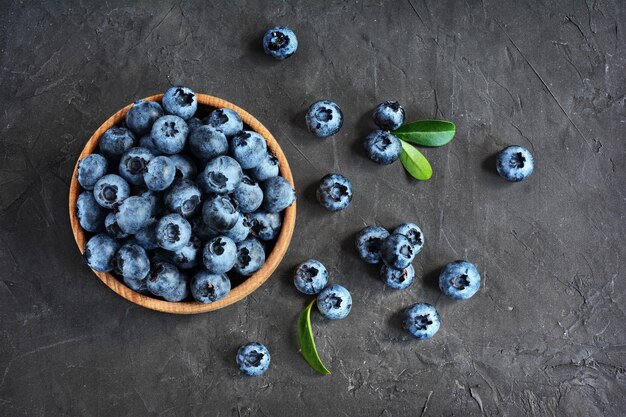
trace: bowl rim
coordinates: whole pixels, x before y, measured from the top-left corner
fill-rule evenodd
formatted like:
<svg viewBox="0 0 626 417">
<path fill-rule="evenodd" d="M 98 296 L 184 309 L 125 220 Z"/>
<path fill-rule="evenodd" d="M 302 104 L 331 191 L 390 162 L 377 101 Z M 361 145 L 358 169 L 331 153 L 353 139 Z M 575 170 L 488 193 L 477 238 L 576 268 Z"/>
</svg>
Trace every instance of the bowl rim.
<svg viewBox="0 0 626 417">
<path fill-rule="evenodd" d="M 225 298 L 209 304 L 203 304 L 197 301 L 171 302 L 141 294 L 131 289 L 111 274 L 93 271 L 101 281 L 116 293 L 131 302 L 146 308 L 162 312 L 178 314 L 195 314 L 218 310 L 240 301 L 260 287 L 274 272 L 284 257 L 293 235 L 296 217 L 296 201 L 291 206 L 284 210 L 281 230 L 272 250 L 262 268 L 232 289 Z M 74 237 L 81 254 L 84 254 L 85 246 L 87 241 L 86 233 L 80 226 L 76 213 L 76 201 L 82 190 L 77 178 L 78 163 L 86 156 L 97 151 L 100 138 L 105 131 L 123 121 L 127 112 L 135 103 L 131 103 L 108 118 L 92 135 L 85 145 L 78 158 L 74 167 L 69 190 L 69 216 Z M 216 108 L 228 108 L 238 113 L 244 123 L 262 136 L 266 140 L 269 150 L 273 152 L 278 160 L 280 173 L 290 184 L 295 189 L 292 173 L 287 160 L 279 144 L 269 130 L 247 111 L 223 99 L 209 95 L 196 93 L 198 105 L 209 106 Z M 158 94 L 147 97 L 141 100 L 160 102 L 164 94 Z"/>
</svg>

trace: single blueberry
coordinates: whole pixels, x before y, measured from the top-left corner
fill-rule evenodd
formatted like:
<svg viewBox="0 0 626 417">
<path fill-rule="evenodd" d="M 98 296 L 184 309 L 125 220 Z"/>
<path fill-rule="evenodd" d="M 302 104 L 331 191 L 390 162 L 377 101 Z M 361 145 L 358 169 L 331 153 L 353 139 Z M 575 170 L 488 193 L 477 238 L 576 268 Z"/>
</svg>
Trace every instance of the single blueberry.
<svg viewBox="0 0 626 417">
<path fill-rule="evenodd" d="M 170 293 L 163 294 L 162 296 L 166 301 L 173 302 L 179 302 L 184 300 L 188 297 L 190 292 L 189 289 L 189 278 L 187 277 L 181 272 L 180 277 L 179 285 Z"/>
<path fill-rule="evenodd" d="M 202 260 L 207 271 L 213 274 L 222 274 L 231 270 L 235 264 L 237 253 L 237 248 L 235 242 L 230 238 L 223 236 L 219 236 L 212 239 L 205 244 L 202 253 Z"/>
<path fill-rule="evenodd" d="M 179 214 L 168 214 L 160 219 L 157 224 L 156 231 L 156 236 L 159 246 L 165 250 L 174 251 L 181 249 L 188 243 L 191 237 L 191 225 L 186 219 Z"/>
<path fill-rule="evenodd" d="M 226 108 L 222 108 L 212 111 L 204 120 L 204 124 L 211 126 L 221 132 L 227 137 L 233 137 L 243 130 L 243 123 L 238 113 L 233 110 Z"/>
<path fill-rule="evenodd" d="M 395 234 L 401 234 L 406 236 L 413 246 L 415 255 L 417 255 L 422 249 L 425 243 L 425 239 L 420 227 L 413 223 L 404 223 L 396 228 L 393 232 Z"/>
<path fill-rule="evenodd" d="M 134 290 L 140 289 L 143 285 L 150 270 L 150 262 L 148 257 L 144 248 L 131 242 L 120 247 L 115 257 L 115 272 L 122 276 L 125 284 L 130 288 Z"/>
<path fill-rule="evenodd" d="M 189 119 L 194 116 L 198 106 L 196 94 L 190 88 L 179 86 L 175 86 L 168 89 L 165 93 L 162 100 L 164 110 L 168 114 L 177 116 L 185 120 Z"/>
<path fill-rule="evenodd" d="M 377 264 L 381 262 L 381 253 L 382 245 L 385 240 L 390 234 L 385 228 L 378 226 L 369 226 L 364 228 L 357 234 L 356 241 L 356 247 L 359 257 L 365 262 L 371 264 Z"/>
<path fill-rule="evenodd" d="M 379 104 L 375 109 L 373 113 L 373 117 L 375 124 L 382 129 L 388 131 L 398 129 L 404 123 L 405 115 L 405 111 L 401 105 L 395 100 L 390 100 Z"/>
<path fill-rule="evenodd" d="M 168 190 L 165 199 L 165 203 L 170 212 L 178 213 L 182 215 L 183 217 L 188 218 L 194 215 L 200 206 L 202 194 L 199 188 L 192 181 L 183 179 L 175 182 Z"/>
<path fill-rule="evenodd" d="M 225 135 L 220 131 L 209 125 L 202 125 L 191 132 L 189 136 L 189 148 L 191 152 L 195 157 L 205 159 L 212 159 L 218 156 L 225 155 L 228 151 L 228 142 Z"/>
<path fill-rule="evenodd" d="M 116 215 L 116 220 L 119 227 L 125 234 L 132 234 L 136 233 L 150 223 L 152 206 L 149 200 L 141 196 L 131 196 L 124 200 L 119 206 Z"/>
<path fill-rule="evenodd" d="M 369 134 L 364 142 L 364 148 L 366 153 L 371 160 L 382 165 L 388 165 L 396 161 L 400 157 L 402 150 L 402 146 L 400 140 L 395 136 L 387 131 L 379 130 L 375 130 Z"/>
<path fill-rule="evenodd" d="M 248 176 L 244 175 L 238 188 L 233 191 L 233 197 L 238 201 L 239 209 L 242 213 L 251 213 L 257 210 L 261 205 L 263 201 L 263 192 L 260 186 Z"/>
<path fill-rule="evenodd" d="M 125 152 L 122 156 L 119 163 L 118 168 L 119 173 L 129 184 L 136 185 L 144 184 L 144 173 L 146 172 L 148 163 L 155 157 L 147 148 L 138 147 L 134 147 Z"/>
<path fill-rule="evenodd" d="M 311 295 L 319 293 L 328 284 L 328 271 L 322 263 L 314 259 L 310 259 L 297 266 L 293 278 L 296 289 L 304 294 Z"/>
<path fill-rule="evenodd" d="M 233 137 L 230 143 L 230 154 L 240 165 L 242 169 L 251 169 L 260 165 L 263 161 L 267 152 L 267 144 L 263 136 L 253 131 L 246 130 Z"/>
<path fill-rule="evenodd" d="M 261 268 L 265 262 L 265 253 L 262 245 L 256 238 L 250 237 L 236 244 L 237 248 L 237 255 L 234 270 L 239 274 L 245 276 L 250 276 Z"/>
<path fill-rule="evenodd" d="M 265 373 L 268 369 L 271 361 L 271 357 L 268 349 L 263 344 L 256 342 L 254 342 L 241 346 L 238 350 L 236 357 L 236 361 L 241 372 L 248 376 L 259 376 Z"/>
<path fill-rule="evenodd" d="M 446 265 L 442 270 L 439 276 L 439 286 L 442 292 L 449 297 L 456 300 L 464 300 L 470 298 L 479 290 L 481 280 L 480 275 L 476 267 L 468 261 L 464 260 L 457 260 Z"/>
<path fill-rule="evenodd" d="M 236 244 L 244 240 L 250 235 L 252 228 L 252 223 L 249 218 L 247 214 L 241 214 L 238 219 L 235 225 L 229 230 L 223 231 L 223 235 L 232 239 Z"/>
<path fill-rule="evenodd" d="M 402 269 L 397 269 L 391 268 L 386 265 L 383 265 L 380 272 L 380 278 L 384 281 L 386 285 L 392 288 L 402 290 L 408 288 L 414 281 L 415 275 L 415 271 L 412 265 Z"/>
<path fill-rule="evenodd" d="M 405 235 L 394 233 L 385 239 L 381 248 L 381 257 L 384 263 L 390 267 L 396 269 L 403 269 L 408 267 L 415 257 L 416 253 L 412 243 Z"/>
<path fill-rule="evenodd" d="M 353 196 L 352 184 L 347 178 L 339 174 L 328 174 L 322 178 L 317 190 L 316 195 L 318 202 L 327 209 L 334 212 L 342 210 L 349 206 L 352 200 Z"/>
<path fill-rule="evenodd" d="M 296 199 L 295 191 L 290 183 L 286 179 L 281 176 L 276 176 L 265 181 L 260 185 L 263 192 L 263 208 L 269 212 L 276 213 L 281 211 L 292 205 Z"/>
<path fill-rule="evenodd" d="M 352 298 L 350 292 L 344 287 L 335 283 L 323 289 L 317 296 L 317 306 L 320 313 L 325 317 L 332 320 L 344 319 L 350 312 L 352 307 Z"/>
<path fill-rule="evenodd" d="M 277 236 L 281 229 L 282 223 L 282 218 L 280 213 L 271 213 L 263 211 L 258 211 L 250 214 L 249 218 L 251 225 L 251 234 L 261 240 L 266 241 L 272 240 Z"/>
<path fill-rule="evenodd" d="M 512 182 L 516 182 L 523 181 L 531 175 L 534 169 L 534 159 L 531 153 L 526 148 L 519 146 L 509 146 L 501 151 L 498 155 L 496 168 L 499 175 L 506 180 Z"/>
<path fill-rule="evenodd" d="M 147 188 L 152 191 L 162 191 L 166 189 L 171 185 L 175 178 L 176 172 L 176 166 L 168 156 L 157 156 L 149 162 L 143 176 Z"/>
<path fill-rule="evenodd" d="M 86 190 L 93 190 L 96 182 L 105 175 L 108 169 L 108 163 L 106 158 L 99 154 L 90 154 L 78 162 L 77 178 L 81 186 Z"/>
<path fill-rule="evenodd" d="M 338 105 L 328 100 L 319 100 L 310 106 L 305 116 L 307 128 L 310 132 L 319 137 L 326 138 L 335 135 L 341 129 L 343 122 L 343 113 Z"/>
<path fill-rule="evenodd" d="M 113 174 L 108 174 L 99 179 L 95 184 L 93 192 L 95 199 L 102 207 L 109 209 L 113 209 L 123 201 L 130 196 L 130 188 L 127 182 L 120 176 Z"/>
<path fill-rule="evenodd" d="M 82 228 L 88 232 L 97 232 L 102 231 L 105 226 L 104 222 L 107 216 L 107 212 L 96 200 L 93 193 L 90 191 L 83 191 L 78 197 L 76 203 L 76 215 Z"/>
<path fill-rule="evenodd" d="M 135 137 L 131 131 L 124 127 L 112 127 L 103 134 L 99 141 L 100 150 L 103 155 L 110 159 L 117 160 L 121 157 L 123 153 L 134 146 L 135 142 Z"/>
<path fill-rule="evenodd" d="M 152 101 L 137 100 L 127 113 L 125 117 L 126 124 L 131 131 L 138 137 L 149 133 L 154 122 L 160 117 L 164 115 L 163 109 L 159 103 Z"/>
<path fill-rule="evenodd" d="M 178 268 L 183 269 L 189 269 L 194 267 L 199 264 L 200 259 L 201 255 L 202 241 L 197 237 L 192 235 L 188 243 L 182 248 L 172 253 L 171 260 Z"/>
<path fill-rule="evenodd" d="M 205 193 L 212 192 L 218 194 L 227 194 L 232 192 L 240 185 L 243 174 L 241 167 L 237 161 L 230 157 L 226 156 L 220 156 L 213 159 L 207 163 L 202 173 L 198 174 L 198 184 Z"/>
<path fill-rule="evenodd" d="M 230 292 L 231 286 L 229 278 L 224 274 L 212 274 L 207 271 L 201 270 L 192 279 L 190 286 L 191 293 L 194 299 L 202 303 L 207 304 L 217 301 L 225 297 Z"/>
<path fill-rule="evenodd" d="M 153 295 L 162 296 L 166 294 L 170 294 L 179 286 L 182 279 L 178 269 L 172 264 L 165 262 L 159 262 L 154 264 L 147 279 L 147 285 L 148 289 Z"/>
<path fill-rule="evenodd" d="M 194 180 L 197 174 L 197 168 L 195 163 L 187 156 L 180 154 L 169 155 L 170 160 L 175 164 L 176 170 L 175 179 L 183 179 Z"/>
<path fill-rule="evenodd" d="M 118 242 L 107 234 L 104 233 L 98 234 L 89 239 L 85 247 L 84 257 L 89 267 L 98 272 L 109 272 L 113 270 L 114 266 L 114 257 L 120 246 Z"/>
<path fill-rule="evenodd" d="M 268 150 L 264 155 L 262 160 L 260 164 L 248 171 L 249 176 L 259 183 L 273 177 L 279 176 L 279 162 L 275 155 L 270 151 Z"/>
<path fill-rule="evenodd" d="M 108 234 L 112 237 L 116 239 L 123 239 L 129 236 L 128 234 L 122 231 L 117 222 L 116 217 L 116 212 L 109 212 L 106 217 L 104 222 L 105 228 Z"/>
<path fill-rule="evenodd" d="M 151 129 L 151 135 L 154 145 L 159 152 L 168 155 L 179 153 L 184 149 L 187 139 L 189 129 L 185 121 L 180 117 L 173 115 L 166 115 L 156 120 Z"/>
<path fill-rule="evenodd" d="M 440 327 L 440 317 L 434 306 L 426 303 L 417 303 L 407 309 L 404 314 L 403 327 L 414 337 L 421 340 L 431 339 L 436 334 Z"/>
<path fill-rule="evenodd" d="M 228 230 L 234 227 L 240 217 L 237 202 L 229 196 L 218 195 L 214 195 L 204 201 L 202 209 L 203 220 L 205 224 L 217 230 L 222 231 Z"/>
<path fill-rule="evenodd" d="M 298 45 L 298 41 L 294 32 L 287 27 L 282 26 L 279 26 L 268 29 L 263 37 L 263 48 L 266 54 L 269 55 L 278 60 L 283 60 L 290 57 L 296 52 Z"/>
</svg>

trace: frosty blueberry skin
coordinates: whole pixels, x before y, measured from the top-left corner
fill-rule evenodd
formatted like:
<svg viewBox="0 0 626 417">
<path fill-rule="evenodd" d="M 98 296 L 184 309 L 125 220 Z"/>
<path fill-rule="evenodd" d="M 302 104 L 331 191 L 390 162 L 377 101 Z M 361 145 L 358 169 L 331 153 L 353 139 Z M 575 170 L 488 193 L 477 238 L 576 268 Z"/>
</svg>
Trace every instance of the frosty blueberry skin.
<svg viewBox="0 0 626 417">
<path fill-rule="evenodd" d="M 308 130 L 316 136 L 322 138 L 326 138 L 334 135 L 339 132 L 343 124 L 343 114 L 339 106 L 334 102 L 327 100 L 319 100 L 310 106 L 305 116 L 306 125 Z"/>
<path fill-rule="evenodd" d="M 441 321 L 438 313 L 434 306 L 426 303 L 417 303 L 405 310 L 403 324 L 403 328 L 411 335 L 417 339 L 422 340 L 426 340 L 431 338 L 436 334 L 440 327 Z"/>
<path fill-rule="evenodd" d="M 233 110 L 226 108 L 221 108 L 213 111 L 203 120 L 204 124 L 210 126 L 223 133 L 228 138 L 233 137 L 243 130 L 243 123 L 238 113 Z"/>
<path fill-rule="evenodd" d="M 150 130 L 154 122 L 160 117 L 164 115 L 163 109 L 159 103 L 152 101 L 137 100 L 125 116 L 125 120 L 126 124 L 136 137 L 140 137 L 150 132 Z"/>
<path fill-rule="evenodd" d="M 262 211 L 257 211 L 249 215 L 251 226 L 251 234 L 261 240 L 266 241 L 272 240 L 277 236 L 281 229 L 282 223 L 282 218 L 280 213 L 273 213 Z"/>
<path fill-rule="evenodd" d="M 277 26 L 266 31 L 263 38 L 263 48 L 266 54 L 278 60 L 283 60 L 289 58 L 296 52 L 298 45 L 298 41 L 294 32 L 286 26 Z"/>
<path fill-rule="evenodd" d="M 530 176 L 534 169 L 534 158 L 528 149 L 517 145 L 513 146 L 510 146 L 504 149 L 498 154 L 496 166 L 498 174 L 507 181 L 514 182 L 519 182 L 524 180 Z"/>
<path fill-rule="evenodd" d="M 219 236 L 212 239 L 205 244 L 202 253 L 202 260 L 207 271 L 213 274 L 222 274 L 231 270 L 235 264 L 237 256 L 237 247 L 235 242 L 231 239 L 225 236 Z"/>
<path fill-rule="evenodd" d="M 413 223 L 404 223 L 396 228 L 393 232 L 395 234 L 401 234 L 406 236 L 413 246 L 415 254 L 416 255 L 421 251 L 424 245 L 425 241 L 424 235 L 420 227 Z"/>
<path fill-rule="evenodd" d="M 367 226 L 358 233 L 356 239 L 355 244 L 359 257 L 365 262 L 371 264 L 377 264 L 382 261 L 380 253 L 384 240 L 389 236 L 389 232 L 385 228 L 378 226 Z"/>
<path fill-rule="evenodd" d="M 381 256 L 384 263 L 388 266 L 394 269 L 403 269 L 409 267 L 415 256 L 415 251 L 411 242 L 405 235 L 394 233 L 389 236 L 383 243 L 381 250 Z"/>
<path fill-rule="evenodd" d="M 293 204 L 296 199 L 295 191 L 286 179 L 281 176 L 276 176 L 265 181 L 260 185 L 263 193 L 263 208 L 267 211 L 273 213 L 277 213 L 282 211 Z"/>
<path fill-rule="evenodd" d="M 212 274 L 205 270 L 203 270 L 195 274 L 190 284 L 190 291 L 195 300 L 205 304 L 208 304 L 219 300 L 225 297 L 230 291 L 231 287 L 231 283 L 228 277 L 224 274 Z"/>
<path fill-rule="evenodd" d="M 327 209 L 334 212 L 342 210 L 349 206 L 352 200 L 353 195 L 352 184 L 347 178 L 340 174 L 328 174 L 321 180 L 317 190 L 316 195 L 318 202 Z"/>
<path fill-rule="evenodd" d="M 190 223 L 183 217 L 179 214 L 168 214 L 159 220 L 156 227 L 156 238 L 160 247 L 166 250 L 175 251 L 184 247 L 190 240 L 192 231 Z"/>
<path fill-rule="evenodd" d="M 115 265 L 114 260 L 115 255 L 120 247 L 119 243 L 115 239 L 104 233 L 93 236 L 89 241 L 88 241 L 85 248 L 84 257 L 89 267 L 98 272 L 109 272 L 113 270 Z"/>
<path fill-rule="evenodd" d="M 376 163 L 383 165 L 388 165 L 396 161 L 401 155 L 402 148 L 400 140 L 395 136 L 387 131 L 379 130 L 375 130 L 369 134 L 364 142 L 364 149 L 369 158 Z"/>
<path fill-rule="evenodd" d="M 84 191 L 78 196 L 76 204 L 76 217 L 78 218 L 80 225 L 85 231 L 92 232 L 97 232 L 102 231 L 105 226 L 104 222 L 108 212 L 96 201 L 94 194 L 90 191 Z"/>
<path fill-rule="evenodd" d="M 226 137 L 222 132 L 211 126 L 203 125 L 193 130 L 189 136 L 189 148 L 193 155 L 196 157 L 208 160 L 212 159 L 218 156 L 225 155 L 228 151 L 229 146 Z"/>
<path fill-rule="evenodd" d="M 198 184 L 203 191 L 207 193 L 225 194 L 232 193 L 240 184 L 243 177 L 243 172 L 238 162 L 234 159 L 228 156 L 218 156 L 207 163 L 203 171 L 198 176 Z"/>
<path fill-rule="evenodd" d="M 150 191 L 162 191 L 166 189 L 171 185 L 175 178 L 176 172 L 176 167 L 169 157 L 165 156 L 159 156 L 154 158 L 149 162 L 143 175 L 145 184 Z"/>
<path fill-rule="evenodd" d="M 350 313 L 352 306 L 352 298 L 350 292 L 345 287 L 335 284 L 327 287 L 322 290 L 317 297 L 317 306 L 320 313 L 325 317 L 332 320 L 337 320 L 345 318 Z"/>
<path fill-rule="evenodd" d="M 295 270 L 293 277 L 295 288 L 304 294 L 311 295 L 319 293 L 328 283 L 328 272 L 324 265 L 320 262 L 314 259 L 310 259 L 298 265 L 298 266 Z"/>
<path fill-rule="evenodd" d="M 470 298 L 479 290 L 481 278 L 477 268 L 471 262 L 464 260 L 457 260 L 446 265 L 442 270 L 439 276 L 439 286 L 442 292 L 449 297 L 456 300 L 464 300 Z"/>
<path fill-rule="evenodd" d="M 197 109 L 197 98 L 194 92 L 190 88 L 179 86 L 174 86 L 166 91 L 162 99 L 162 103 L 166 114 L 175 115 L 185 120 L 190 119 L 195 113 Z"/>
<path fill-rule="evenodd" d="M 125 284 L 134 290 L 139 289 L 143 284 L 150 270 L 150 262 L 148 257 L 144 248 L 136 244 L 128 243 L 120 247 L 115 257 L 115 271 L 123 277 Z"/>
<path fill-rule="evenodd" d="M 398 129 L 404 123 L 405 115 L 405 111 L 401 105 L 395 100 L 390 100 L 379 104 L 375 109 L 372 116 L 375 123 L 380 129 L 388 131 Z"/>
<path fill-rule="evenodd" d="M 106 158 L 99 154 L 91 154 L 79 161 L 78 166 L 77 178 L 81 186 L 86 190 L 93 190 L 96 182 L 107 173 L 108 167 L 108 162 Z"/>
<path fill-rule="evenodd" d="M 147 168 L 148 163 L 155 157 L 149 149 L 141 147 L 135 147 L 126 151 L 122 156 L 118 165 L 118 172 L 130 185 L 139 185 L 144 184 L 144 180 L 143 175 Z"/>
<path fill-rule="evenodd" d="M 113 174 L 108 174 L 99 179 L 95 184 L 93 192 L 96 202 L 103 207 L 109 209 L 113 209 L 123 201 L 130 195 L 130 188 L 127 182 L 120 176 Z"/>
<path fill-rule="evenodd" d="M 115 218 L 118 225 L 121 231 L 127 234 L 133 234 L 145 227 L 150 223 L 152 206 L 151 208 L 151 203 L 148 199 L 141 196 L 132 196 L 125 199 L 119 206 Z"/>
<path fill-rule="evenodd" d="M 262 344 L 257 342 L 253 342 L 240 347 L 236 356 L 236 361 L 241 371 L 248 376 L 259 376 L 265 373 L 269 367 L 271 361 L 271 357 L 268 349 Z"/>
<path fill-rule="evenodd" d="M 385 284 L 391 288 L 402 290 L 407 288 L 413 284 L 415 276 L 415 271 L 412 265 L 402 269 L 393 269 L 386 265 L 383 265 L 380 272 L 380 277 Z"/>
<path fill-rule="evenodd" d="M 174 265 L 166 262 L 157 262 L 151 270 L 146 282 L 148 290 L 154 295 L 159 296 L 172 293 L 180 284 L 181 278 L 179 271 Z"/>
<path fill-rule="evenodd" d="M 166 155 L 170 155 L 178 153 L 182 151 L 186 145 L 189 129 L 185 121 L 181 118 L 175 115 L 165 115 L 156 120 L 151 129 L 151 135 L 154 145 L 159 152 Z"/>
<path fill-rule="evenodd" d="M 100 139 L 99 144 L 100 150 L 103 155 L 111 160 L 116 161 L 122 156 L 122 154 L 135 145 L 135 137 L 131 131 L 124 127 L 112 127 L 105 132 Z"/>
</svg>

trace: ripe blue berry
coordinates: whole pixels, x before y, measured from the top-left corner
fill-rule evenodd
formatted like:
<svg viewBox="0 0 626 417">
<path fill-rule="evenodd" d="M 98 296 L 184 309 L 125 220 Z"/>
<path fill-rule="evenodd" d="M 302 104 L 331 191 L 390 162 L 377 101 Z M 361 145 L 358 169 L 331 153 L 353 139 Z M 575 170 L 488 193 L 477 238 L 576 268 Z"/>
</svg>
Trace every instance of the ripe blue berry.
<svg viewBox="0 0 626 417">
<path fill-rule="evenodd" d="M 479 290 L 481 278 L 479 272 L 473 264 L 465 260 L 457 260 L 446 265 L 442 270 L 439 276 L 439 287 L 444 294 L 453 299 L 460 300 L 464 300 L 470 298 Z"/>
<path fill-rule="evenodd" d="M 426 303 L 417 303 L 407 309 L 404 314 L 403 327 L 407 331 L 414 337 L 421 340 L 431 339 L 436 334 L 440 327 L 440 317 L 434 306 Z"/>
<path fill-rule="evenodd" d="M 265 373 L 269 367 L 271 361 L 271 357 L 268 349 L 260 343 L 255 342 L 253 343 L 249 343 L 239 348 L 236 357 L 236 361 L 241 372 L 248 376 L 259 376 Z"/>
<path fill-rule="evenodd" d="M 317 190 L 316 195 L 318 202 L 327 209 L 334 212 L 342 210 L 349 206 L 353 196 L 352 185 L 348 179 L 342 175 L 338 174 L 328 174 L 321 180 Z"/>
<path fill-rule="evenodd" d="M 313 134 L 321 138 L 326 138 L 335 135 L 341 129 L 343 122 L 343 113 L 338 105 L 328 100 L 319 100 L 310 106 L 305 116 L 307 128 Z"/>
<path fill-rule="evenodd" d="M 264 35 L 263 40 L 263 47 L 266 54 L 269 55 L 278 60 L 283 60 L 290 57 L 296 52 L 298 45 L 298 41 L 294 32 L 287 27 L 281 26 L 270 28 Z"/>
<path fill-rule="evenodd" d="M 340 285 L 334 284 L 323 289 L 317 297 L 317 305 L 318 309 L 323 316 L 329 319 L 334 320 L 343 319 L 350 313 L 352 306 L 352 298 L 350 293 L 347 289 Z"/>
</svg>

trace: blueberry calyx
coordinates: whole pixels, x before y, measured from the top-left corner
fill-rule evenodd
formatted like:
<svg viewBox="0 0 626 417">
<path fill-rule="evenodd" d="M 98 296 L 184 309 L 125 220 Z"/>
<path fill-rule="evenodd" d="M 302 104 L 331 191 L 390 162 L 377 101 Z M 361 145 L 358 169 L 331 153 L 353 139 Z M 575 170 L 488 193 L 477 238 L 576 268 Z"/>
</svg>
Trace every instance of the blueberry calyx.
<svg viewBox="0 0 626 417">
<path fill-rule="evenodd" d="M 413 254 L 413 249 L 412 247 L 407 245 L 403 245 L 400 249 L 400 253 L 405 256 L 407 257 L 411 257 Z"/>
<path fill-rule="evenodd" d="M 341 201 L 342 197 L 347 196 L 348 194 L 348 188 L 344 185 L 337 183 L 336 183 L 332 186 L 330 194 L 334 201 Z"/>
<path fill-rule="evenodd" d="M 521 152 L 517 152 L 512 155 L 510 161 L 509 160 L 509 165 L 511 168 L 520 169 L 524 167 L 526 160 L 526 159 Z"/>
<path fill-rule="evenodd" d="M 433 324 L 433 322 L 429 319 L 430 315 L 431 314 L 427 314 L 425 315 L 421 315 L 416 317 L 415 320 L 415 326 L 417 330 L 426 330 L 428 326 Z"/>
<path fill-rule="evenodd" d="M 212 242 L 211 248 L 212 252 L 219 256 L 223 254 L 225 250 L 226 242 L 219 238 Z"/>
<path fill-rule="evenodd" d="M 308 267 L 303 270 L 304 278 L 306 280 L 309 282 L 312 282 L 314 277 L 317 276 L 318 272 L 319 272 L 317 268 L 313 267 Z"/>
<path fill-rule="evenodd" d="M 238 254 L 237 261 L 238 265 L 242 268 L 244 268 L 248 266 L 252 259 L 250 255 L 249 249 L 245 247 L 243 247 L 240 251 L 239 256 Z"/>
<path fill-rule="evenodd" d="M 185 93 L 185 91 L 181 88 L 176 89 L 176 90 L 174 94 L 177 98 L 178 103 L 182 105 L 187 106 L 192 105 L 193 101 L 194 94 L 190 92 L 191 93 Z"/>
<path fill-rule="evenodd" d="M 131 174 L 138 174 L 142 173 L 146 171 L 146 164 L 144 159 L 140 157 L 131 157 L 127 162 L 126 166 L 128 170 Z"/>
<path fill-rule="evenodd" d="M 273 51 L 276 51 L 287 46 L 290 42 L 289 37 L 282 33 L 283 32 L 273 31 L 272 34 L 272 41 L 269 43 L 268 48 Z"/>
<path fill-rule="evenodd" d="M 112 203 L 116 201 L 118 188 L 116 185 L 108 185 L 104 187 L 103 187 L 100 194 L 100 198 L 105 201 L 109 203 Z"/>
<path fill-rule="evenodd" d="M 170 223 L 166 226 L 165 231 L 165 240 L 170 243 L 175 243 L 179 241 L 181 233 L 180 227 L 178 225 Z"/>
<path fill-rule="evenodd" d="M 327 122 L 331 120 L 333 118 L 331 109 L 325 108 L 321 108 L 317 110 L 316 115 L 316 119 L 319 121 L 323 122 Z M 318 124 L 318 129 L 320 126 L 318 122 Z"/>
<path fill-rule="evenodd" d="M 228 179 L 225 175 L 219 172 L 211 171 L 208 175 L 210 183 L 216 187 L 221 188 L 225 187 L 227 183 Z"/>
<path fill-rule="evenodd" d="M 162 131 L 166 137 L 173 137 L 179 133 L 179 131 L 176 127 L 176 123 L 173 121 L 169 122 L 166 122 L 163 124 Z"/>
<path fill-rule="evenodd" d="M 342 301 L 343 301 L 341 297 L 339 297 L 335 294 L 333 294 L 328 297 L 328 301 L 332 307 L 333 308 L 341 308 Z"/>
<path fill-rule="evenodd" d="M 248 366 L 256 367 L 260 366 L 261 362 L 265 355 L 263 353 L 256 351 L 258 350 L 254 350 L 245 355 L 244 363 Z"/>
<path fill-rule="evenodd" d="M 457 289 L 459 290 L 463 290 L 470 285 L 468 275 L 464 274 L 461 275 L 457 277 L 454 277 L 450 280 L 452 285 Z"/>
</svg>

